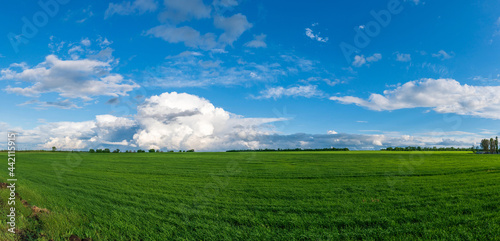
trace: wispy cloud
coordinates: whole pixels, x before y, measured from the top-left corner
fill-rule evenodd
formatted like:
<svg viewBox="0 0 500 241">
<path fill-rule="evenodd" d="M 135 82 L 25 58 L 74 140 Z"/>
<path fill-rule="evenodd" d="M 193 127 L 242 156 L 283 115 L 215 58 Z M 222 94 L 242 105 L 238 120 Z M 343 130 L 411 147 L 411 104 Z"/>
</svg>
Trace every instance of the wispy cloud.
<svg viewBox="0 0 500 241">
<path fill-rule="evenodd" d="M 382 55 L 380 53 L 376 53 L 371 56 L 367 57 L 366 57 L 363 55 L 356 55 L 352 64 L 352 65 L 356 67 L 360 67 L 371 62 L 376 62 L 382 59 Z"/>
<path fill-rule="evenodd" d="M 210 18 L 212 10 L 210 6 L 205 4 L 202 0 L 164 0 L 165 7 L 163 11 L 159 16 L 160 20 L 169 22 L 174 23 L 178 23 L 195 19 L 201 19 Z"/>
<path fill-rule="evenodd" d="M 409 54 L 400 53 L 396 53 L 396 60 L 400 62 L 410 62 L 411 60 L 411 55 Z"/>
<path fill-rule="evenodd" d="M 219 37 L 218 41 L 227 44 L 232 45 L 234 41 L 236 41 L 244 32 L 253 27 L 253 24 L 249 23 L 246 16 L 240 13 L 239 13 L 230 17 L 216 16 L 214 19 L 214 26 L 225 31 Z"/>
<path fill-rule="evenodd" d="M 455 56 L 454 52 L 447 53 L 447 52 L 443 50 L 440 50 L 436 53 L 432 54 L 432 57 L 438 58 L 442 60 L 445 60 L 453 58 Z"/>
<path fill-rule="evenodd" d="M 305 31 L 306 36 L 313 40 L 320 42 L 326 43 L 329 39 L 328 37 L 321 37 L 320 34 L 322 33 L 319 33 L 315 34 L 313 30 L 310 28 L 306 28 Z M 316 23 L 312 24 L 312 27 L 314 27 L 318 25 L 319 24 Z"/>
<path fill-rule="evenodd" d="M 127 1 L 122 2 L 117 4 L 118 3 L 110 3 L 105 13 L 104 19 L 106 19 L 116 14 L 119 15 L 139 15 L 143 14 L 147 12 L 152 12 L 157 10 L 158 4 L 153 0 L 136 0 L 132 2 Z"/>
<path fill-rule="evenodd" d="M 284 97 L 303 97 L 308 98 L 317 97 L 321 97 L 324 95 L 322 91 L 319 90 L 316 85 L 307 85 L 305 86 L 295 86 L 286 88 L 281 86 L 277 87 L 271 87 L 260 92 L 260 96 L 255 97 L 253 98 L 260 99 L 269 99 L 271 98 L 276 99 Z"/>
<path fill-rule="evenodd" d="M 82 108 L 68 99 L 64 99 L 66 100 L 56 101 L 47 101 L 31 100 L 18 105 L 22 106 L 27 105 L 31 105 L 35 104 L 37 109 L 45 109 L 49 107 L 53 107 L 63 109 L 67 109 Z"/>
<path fill-rule="evenodd" d="M 266 48 L 267 46 L 266 41 L 265 43 L 266 36 L 265 34 L 262 34 L 258 35 L 254 35 L 254 39 L 249 42 L 245 43 L 246 48 L 247 47 L 256 48 Z"/>
</svg>

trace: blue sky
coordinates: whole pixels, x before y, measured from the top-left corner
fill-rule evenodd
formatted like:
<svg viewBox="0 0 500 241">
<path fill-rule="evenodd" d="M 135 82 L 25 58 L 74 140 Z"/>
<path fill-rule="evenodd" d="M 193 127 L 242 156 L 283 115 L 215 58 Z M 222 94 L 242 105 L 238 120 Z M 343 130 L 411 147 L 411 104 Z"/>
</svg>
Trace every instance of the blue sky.
<svg viewBox="0 0 500 241">
<path fill-rule="evenodd" d="M 59 149 L 118 148 L 123 150 L 140 148 L 213 150 L 286 147 L 319 148 L 334 146 L 356 149 L 378 149 L 388 146 L 470 146 L 485 138 L 497 135 L 500 112 L 498 57 L 500 53 L 500 3 L 496 1 L 398 1 L 296 1 L 174 0 L 96 1 L 42 0 L 40 5 L 29 1 L 6 2 L 0 19 L 3 23 L 0 54 L 0 84 L 2 100 L 2 130 L 19 131 L 21 145 L 30 149 L 47 149 L 55 145 Z"/>
</svg>

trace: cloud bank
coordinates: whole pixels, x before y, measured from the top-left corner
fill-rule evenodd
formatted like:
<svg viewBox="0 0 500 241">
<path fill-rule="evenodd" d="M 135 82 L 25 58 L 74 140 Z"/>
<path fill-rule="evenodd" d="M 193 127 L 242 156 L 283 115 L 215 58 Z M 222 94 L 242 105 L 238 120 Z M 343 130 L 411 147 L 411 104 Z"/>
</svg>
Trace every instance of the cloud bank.
<svg viewBox="0 0 500 241">
<path fill-rule="evenodd" d="M 371 94 L 367 100 L 352 96 L 338 96 L 330 97 L 330 99 L 345 104 L 355 104 L 372 110 L 381 111 L 386 111 L 419 107 L 430 108 L 439 113 L 453 113 L 461 115 L 468 115 L 493 119 L 500 119 L 500 98 L 497 97 L 500 92 L 500 86 L 473 86 L 465 84 L 463 85 L 453 79 L 423 79 L 421 80 L 408 82 L 397 88 L 392 90 L 386 90 L 382 94 Z"/>
<path fill-rule="evenodd" d="M 13 130 L 19 133 L 18 143 L 25 149 L 49 149 L 54 146 L 61 150 L 87 150 L 91 148 L 105 148 L 127 150 L 140 148 L 145 149 L 180 150 L 194 149 L 198 151 L 224 151 L 230 149 L 287 148 L 308 148 L 347 147 L 351 149 L 378 149 L 390 146 L 406 146 L 410 145 L 429 146 L 453 146 L 468 147 L 480 138 L 472 133 L 446 133 L 438 131 L 413 136 L 394 133 L 369 135 L 341 133 L 331 130 L 324 134 L 307 134 L 301 133 L 284 135 L 276 131 L 273 124 L 288 120 L 284 118 L 246 118 L 215 106 L 206 99 L 191 94 L 171 92 L 149 97 L 138 107 L 136 115 L 131 117 L 119 117 L 111 115 L 99 115 L 93 120 L 78 122 L 62 122 L 44 123 L 30 130 L 25 130 L 21 128 L 11 127 L 4 123 L 0 123 L 2 127 L 0 134 L 6 137 L 5 130 Z"/>
</svg>

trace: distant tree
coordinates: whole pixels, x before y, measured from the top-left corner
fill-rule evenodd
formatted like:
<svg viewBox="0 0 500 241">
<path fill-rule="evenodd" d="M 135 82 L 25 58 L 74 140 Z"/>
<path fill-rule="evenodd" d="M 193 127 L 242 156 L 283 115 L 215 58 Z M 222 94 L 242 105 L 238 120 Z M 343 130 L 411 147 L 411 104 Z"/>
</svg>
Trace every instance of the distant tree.
<svg viewBox="0 0 500 241">
<path fill-rule="evenodd" d="M 55 146 L 53 146 L 52 149 L 53 153 L 54 152 L 57 150 Z"/>
<path fill-rule="evenodd" d="M 110 149 L 106 148 L 103 150 L 103 153 L 110 153 L 111 152 Z"/>
<path fill-rule="evenodd" d="M 496 146 L 495 147 L 495 142 L 493 138 L 490 138 L 490 153 L 492 154 L 496 152 L 495 148 Z"/>
<path fill-rule="evenodd" d="M 138 152 L 136 153 L 145 153 L 145 151 L 140 149 L 136 151 Z"/>
<path fill-rule="evenodd" d="M 474 144 L 471 149 L 474 154 L 476 154 L 476 148 Z"/>
<path fill-rule="evenodd" d="M 89 152 L 90 153 L 95 153 L 95 150 L 94 149 L 90 149 Z"/>
<path fill-rule="evenodd" d="M 120 151 L 120 149 L 117 149 L 112 152 L 114 153 L 119 153 Z"/>
<path fill-rule="evenodd" d="M 497 153 L 498 155 L 498 137 L 499 136 L 495 137 L 495 145 Z"/>
<path fill-rule="evenodd" d="M 152 153 L 156 152 L 155 149 L 150 149 L 149 152 Z"/>
<path fill-rule="evenodd" d="M 485 152 L 489 152 L 490 142 L 488 139 L 482 139 L 480 145 L 483 151 Z"/>
<path fill-rule="evenodd" d="M 195 152 L 195 150 L 193 149 L 189 149 L 191 150 L 187 150 L 186 152 Z"/>
</svg>

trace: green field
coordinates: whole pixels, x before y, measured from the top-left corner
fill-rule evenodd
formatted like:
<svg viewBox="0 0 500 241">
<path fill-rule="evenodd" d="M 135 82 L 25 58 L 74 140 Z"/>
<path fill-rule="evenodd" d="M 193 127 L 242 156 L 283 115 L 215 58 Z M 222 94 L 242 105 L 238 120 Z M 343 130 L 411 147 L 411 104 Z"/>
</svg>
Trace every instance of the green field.
<svg viewBox="0 0 500 241">
<path fill-rule="evenodd" d="M 32 205 L 50 210 L 37 214 L 34 218 L 31 210 L 19 203 L 18 226 L 22 233 L 17 238 L 40 240 L 67 240 L 71 235 L 96 240 L 360 240 L 440 240 L 500 240 L 500 155 L 476 155 L 464 152 L 353 152 L 269 152 L 247 153 L 139 153 L 101 154 L 51 152 L 41 153 L 34 152 L 17 153 L 18 194 Z M 15 240 L 6 230 L 6 199 L 9 191 L 2 189 L 0 202 L 2 209 L 0 240 Z M 3 183 L 7 175 L 6 153 L 2 153 L 0 159 L 5 161 L 0 172 Z"/>
</svg>

